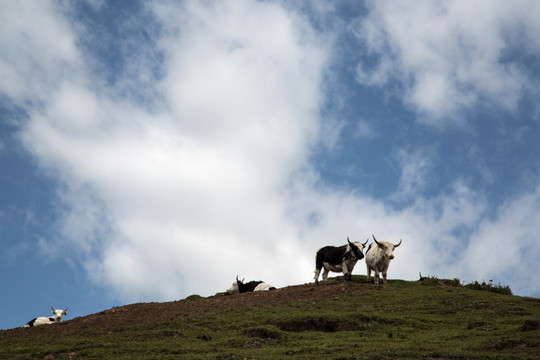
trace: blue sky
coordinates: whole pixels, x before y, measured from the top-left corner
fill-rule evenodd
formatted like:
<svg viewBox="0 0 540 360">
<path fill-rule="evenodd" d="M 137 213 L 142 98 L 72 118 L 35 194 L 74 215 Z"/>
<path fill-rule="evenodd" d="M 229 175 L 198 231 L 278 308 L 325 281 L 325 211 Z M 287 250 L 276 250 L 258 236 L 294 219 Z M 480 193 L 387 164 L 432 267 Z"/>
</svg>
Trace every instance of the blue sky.
<svg viewBox="0 0 540 360">
<path fill-rule="evenodd" d="M 416 281 L 419 273 L 468 281 L 482 280 L 509 285 L 516 295 L 540 297 L 540 141 L 540 38 L 540 5 L 534 1 L 444 1 L 304 1 L 74 1 L 35 1 L 0 3 L 0 235 L 3 247 L 0 257 L 2 288 L 2 306 L 11 308 L 0 324 L 1 329 L 22 326 L 33 317 L 48 315 L 50 307 L 69 308 L 67 320 L 131 302 L 177 300 L 192 294 L 211 295 L 229 288 L 236 275 L 282 286 L 312 282 L 315 252 L 320 246 L 344 244 L 347 237 L 361 242 L 371 235 L 396 243 L 403 239 L 389 270 L 389 277 Z M 366 274 L 363 261 L 355 267 L 354 274 Z"/>
</svg>

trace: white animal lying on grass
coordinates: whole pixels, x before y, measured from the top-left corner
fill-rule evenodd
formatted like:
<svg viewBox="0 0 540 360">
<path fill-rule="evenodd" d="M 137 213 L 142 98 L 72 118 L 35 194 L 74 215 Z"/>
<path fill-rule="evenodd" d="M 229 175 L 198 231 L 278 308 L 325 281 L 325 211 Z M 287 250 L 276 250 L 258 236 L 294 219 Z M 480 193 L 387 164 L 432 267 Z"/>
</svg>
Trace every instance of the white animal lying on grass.
<svg viewBox="0 0 540 360">
<path fill-rule="evenodd" d="M 251 281 L 247 283 L 242 282 L 245 280 L 240 281 L 236 276 L 236 282 L 232 284 L 232 286 L 225 292 L 229 295 L 233 294 L 249 292 L 275 290 L 276 288 L 269 284 L 262 281 Z"/>
<path fill-rule="evenodd" d="M 59 309 L 55 310 L 51 305 L 52 312 L 54 316 L 52 317 L 38 317 L 33 319 L 26 324 L 25 327 L 32 327 L 42 325 L 49 325 L 53 323 L 61 322 L 63 316 L 67 315 L 67 308 L 64 310 Z"/>
</svg>

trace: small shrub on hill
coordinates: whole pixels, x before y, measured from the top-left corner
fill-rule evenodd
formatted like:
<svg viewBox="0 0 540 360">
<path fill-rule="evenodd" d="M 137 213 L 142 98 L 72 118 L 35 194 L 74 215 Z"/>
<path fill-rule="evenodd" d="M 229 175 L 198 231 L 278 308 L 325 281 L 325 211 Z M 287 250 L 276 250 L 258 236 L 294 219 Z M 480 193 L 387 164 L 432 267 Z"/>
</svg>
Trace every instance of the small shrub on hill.
<svg viewBox="0 0 540 360">
<path fill-rule="evenodd" d="M 465 287 L 470 289 L 482 291 L 487 291 L 501 294 L 506 295 L 513 295 L 511 290 L 509 286 L 505 286 L 500 284 L 493 284 L 493 280 L 489 280 L 489 282 L 482 281 L 482 284 L 477 281 L 465 285 Z"/>
<path fill-rule="evenodd" d="M 509 286 L 505 285 L 498 284 L 494 284 L 492 279 L 487 283 L 483 280 L 481 284 L 477 281 L 462 285 L 460 280 L 458 278 L 450 279 L 440 279 L 435 276 L 430 276 L 424 277 L 420 275 L 420 281 L 425 285 L 438 285 L 454 287 L 459 287 L 463 286 L 469 289 L 483 291 L 487 291 L 501 294 L 506 295 L 513 295 L 513 294 Z"/>
</svg>

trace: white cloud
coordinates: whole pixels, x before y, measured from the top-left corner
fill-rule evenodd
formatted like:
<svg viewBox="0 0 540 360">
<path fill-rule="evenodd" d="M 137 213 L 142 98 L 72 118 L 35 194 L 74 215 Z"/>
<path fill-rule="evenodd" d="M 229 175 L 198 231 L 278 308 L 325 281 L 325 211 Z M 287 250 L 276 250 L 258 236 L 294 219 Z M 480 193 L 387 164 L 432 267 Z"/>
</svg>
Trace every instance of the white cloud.
<svg viewBox="0 0 540 360">
<path fill-rule="evenodd" d="M 165 98 L 167 106 L 151 113 L 137 104 L 108 97 L 113 91 L 96 89 L 80 77 L 64 78 L 49 95 L 44 109 L 32 110 L 22 135 L 25 145 L 37 156 L 44 167 L 53 171 L 65 184 L 64 202 L 67 208 L 58 241 L 71 243 L 86 260 L 86 267 L 94 281 L 109 284 L 122 299 L 179 297 L 189 292 L 207 293 L 225 288 L 236 275 L 271 278 L 278 285 L 306 278 L 297 271 L 275 272 L 292 260 L 297 249 L 295 233 L 285 214 L 287 200 L 283 195 L 292 171 L 305 164 L 308 146 L 318 139 L 319 120 L 317 114 L 322 98 L 319 88 L 326 52 L 303 19 L 273 4 L 247 1 L 235 1 L 158 7 L 166 35 L 160 43 L 165 58 L 164 77 L 155 87 L 160 91 L 156 96 Z"/>
<path fill-rule="evenodd" d="M 19 105 L 21 101 L 38 101 L 46 97 L 52 87 L 60 79 L 66 76 L 73 76 L 79 64 L 79 56 L 75 43 L 75 37 L 69 23 L 55 6 L 57 2 L 51 1 L 30 0 L 22 2 L 0 2 L 0 43 L 2 47 L 0 54 L 0 92 L 5 94 Z"/>
<path fill-rule="evenodd" d="M 413 3 L 388 1 L 369 3 L 370 12 L 368 16 L 359 20 L 353 30 L 365 47 L 368 55 L 376 55 L 379 60 L 373 68 L 361 62 L 357 67 L 357 81 L 368 86 L 382 86 L 392 81 L 399 81 L 404 87 L 404 92 L 397 95 L 421 116 L 421 120 L 436 127 L 450 123 L 464 125 L 463 111 L 486 101 L 506 110 L 515 110 L 521 97 L 530 86 L 527 76 L 509 54 L 525 39 L 530 39 L 529 47 L 534 54 L 540 51 L 537 39 L 533 40 L 539 29 L 538 22 L 530 15 L 539 11 L 539 4 L 531 0 L 514 3 L 503 1 L 483 1 L 472 4 L 455 1 L 438 2 L 430 1 L 417 1 Z"/>
<path fill-rule="evenodd" d="M 173 5 L 163 2 L 154 9 L 163 26 L 159 46 L 164 55 L 163 79 L 146 78 L 141 82 L 155 89 L 157 100 L 151 110 L 129 98 L 122 99 L 113 89 L 96 86 L 84 71 L 62 73 L 62 67 L 81 68 L 74 32 L 51 7 L 41 13 L 56 24 L 46 37 L 26 40 L 22 59 L 37 59 L 42 45 L 61 35 L 68 45 L 46 56 L 41 70 L 28 84 L 37 86 L 29 91 L 16 83 L 26 84 L 28 64 L 16 65 L 16 58 L 1 58 L 14 80 L 0 90 L 22 105 L 35 96 L 43 105 L 38 107 L 24 105 L 29 117 L 20 134 L 25 145 L 37 158 L 42 167 L 61 180 L 60 197 L 64 214 L 58 227 L 58 239 L 47 239 L 43 247 L 55 242 L 80 257 L 94 282 L 107 285 L 122 301 L 175 299 L 193 293 L 210 294 L 227 288 L 237 274 L 248 279 L 262 279 L 279 286 L 312 281 L 314 251 L 320 246 L 345 242 L 346 236 L 362 241 L 373 232 L 380 240 L 403 241 L 389 272 L 392 278 L 414 279 L 419 271 L 452 276 L 479 272 L 467 262 L 457 268 L 460 246 L 469 237 L 455 234 L 461 231 L 477 233 L 479 238 L 489 238 L 488 223 L 483 220 L 487 206 L 484 198 L 459 181 L 448 192 L 429 198 L 411 196 L 425 185 L 430 158 L 427 150 L 396 154 L 403 176 L 399 189 L 411 199 L 411 206 L 398 211 L 381 201 L 365 196 L 324 187 L 308 162 L 310 147 L 326 135 L 319 113 L 324 97 L 321 84 L 331 46 L 302 17 L 273 3 L 250 1 L 219 1 Z M 524 199 L 500 211 L 501 217 L 512 209 L 534 209 L 538 204 Z M 2 38 L 8 53 L 14 53 L 20 45 Z M 371 136 L 369 128 L 358 128 L 359 136 Z M 443 80 L 441 85 L 425 83 L 434 88 L 448 86 Z M 365 273 L 362 263 L 354 273 Z M 135 68 L 146 66 L 139 58 Z M 524 225 L 534 230 L 532 219 Z"/>
<path fill-rule="evenodd" d="M 426 149 L 418 148 L 412 152 L 408 152 L 403 149 L 399 149 L 394 156 L 400 167 L 400 179 L 397 190 L 392 194 L 392 198 L 396 200 L 407 200 L 423 192 L 422 190 L 428 185 L 430 172 L 433 161 L 433 149 Z"/>
<path fill-rule="evenodd" d="M 513 284 L 513 290 L 521 293 L 534 292 L 538 293 L 538 284 L 540 284 L 540 275 L 537 268 L 529 266 L 536 263 L 540 255 L 540 244 L 537 239 L 540 228 L 540 188 L 537 187 L 534 191 L 521 194 L 514 199 L 510 199 L 502 206 L 498 208 L 493 218 L 483 219 L 475 231 L 471 234 L 470 243 L 466 251 L 462 252 L 462 259 L 457 266 L 467 271 L 464 275 L 470 280 L 488 280 L 505 278 Z"/>
</svg>

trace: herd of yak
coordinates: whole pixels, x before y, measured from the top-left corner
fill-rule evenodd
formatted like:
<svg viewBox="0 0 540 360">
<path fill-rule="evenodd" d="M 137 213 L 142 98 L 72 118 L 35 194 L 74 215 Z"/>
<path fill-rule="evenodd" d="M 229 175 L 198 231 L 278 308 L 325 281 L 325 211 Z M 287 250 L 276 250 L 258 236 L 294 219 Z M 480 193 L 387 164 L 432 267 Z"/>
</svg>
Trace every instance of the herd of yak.
<svg viewBox="0 0 540 360">
<path fill-rule="evenodd" d="M 363 251 L 369 239 L 365 243 L 355 242 L 351 242 L 347 237 L 347 244 L 338 247 L 332 246 L 326 246 L 318 250 L 316 254 L 315 283 L 318 286 L 318 281 L 321 270 L 324 268 L 322 279 L 326 282 L 330 271 L 344 274 L 346 280 L 350 280 L 354 267 L 358 261 L 364 258 Z M 377 241 L 373 234 L 374 243 L 369 244 L 365 257 L 367 269 L 367 281 L 371 282 L 371 272 L 374 271 L 374 283 L 379 284 L 379 274 L 382 273 L 383 277 L 383 283 L 387 283 L 387 272 L 390 262 L 394 257 L 393 250 L 401 244 L 401 240 L 396 245 L 386 241 Z M 243 293 L 247 292 L 272 290 L 276 288 L 262 281 L 251 281 L 244 284 L 244 280 L 239 280 L 237 275 L 236 280 L 227 291 L 227 294 Z M 53 317 L 37 317 L 27 323 L 24 327 L 31 327 L 42 325 L 51 324 L 62 321 L 62 317 L 67 315 L 67 308 L 63 310 L 52 308 Z"/>
<path fill-rule="evenodd" d="M 347 244 L 338 247 L 332 246 L 326 246 L 318 250 L 316 255 L 315 280 L 317 286 L 321 270 L 324 268 L 322 279 L 326 282 L 330 271 L 344 274 L 346 280 L 350 280 L 355 264 L 364 257 L 363 251 L 369 240 L 369 237 L 364 243 L 356 242 L 351 242 L 347 237 Z M 380 281 L 379 274 L 382 273 L 383 277 L 383 283 L 387 283 L 387 272 L 390 262 L 394 257 L 393 250 L 401 244 L 401 240 L 396 245 L 386 241 L 377 241 L 373 234 L 374 243 L 370 244 L 365 255 L 367 270 L 367 281 L 371 282 L 371 272 L 374 271 L 374 281 L 377 285 Z M 236 282 L 227 290 L 227 294 L 241 293 L 255 291 L 271 290 L 276 288 L 271 285 L 262 281 L 251 281 L 247 283 L 239 280 L 237 275 Z"/>
</svg>

